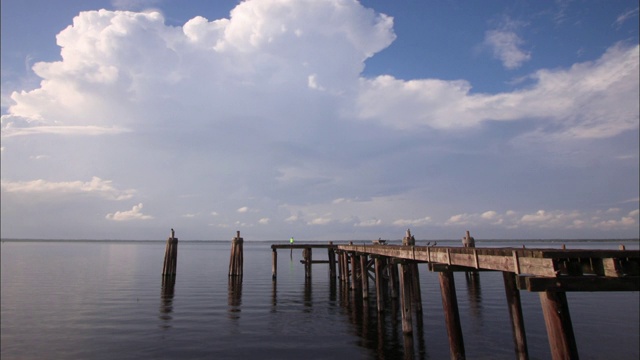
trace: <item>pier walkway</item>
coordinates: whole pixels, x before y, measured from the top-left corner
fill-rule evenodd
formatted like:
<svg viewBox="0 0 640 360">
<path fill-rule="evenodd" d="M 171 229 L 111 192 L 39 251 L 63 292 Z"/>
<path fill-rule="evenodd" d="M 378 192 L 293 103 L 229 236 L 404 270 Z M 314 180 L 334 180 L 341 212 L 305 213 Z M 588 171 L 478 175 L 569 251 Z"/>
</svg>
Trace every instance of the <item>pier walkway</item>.
<svg viewBox="0 0 640 360">
<path fill-rule="evenodd" d="M 402 245 L 389 245 L 378 242 L 370 245 L 309 243 L 292 245 L 272 244 L 273 262 L 272 270 L 274 282 L 277 277 L 277 250 L 302 249 L 306 277 L 311 278 L 312 264 L 323 263 L 329 264 L 329 277 L 337 277 L 345 287 L 359 295 L 358 299 L 367 302 L 369 295 L 369 279 L 373 280 L 378 311 L 384 311 L 384 297 L 400 298 L 403 333 L 410 335 L 413 331 L 412 313 L 421 314 L 422 310 L 418 265 L 426 263 L 430 271 L 438 272 L 446 325 L 452 359 L 464 359 L 465 355 L 453 274 L 459 270 L 476 277 L 480 271 L 502 271 L 513 334 L 515 352 L 518 359 L 529 359 L 519 291 L 524 290 L 539 293 L 551 351 L 553 359 L 578 359 L 578 352 L 572 327 L 566 293 L 574 291 L 640 291 L 640 250 L 601 250 L 496 248 L 415 246 L 415 241 L 408 231 Z M 312 252 L 323 248 L 327 255 L 326 260 L 314 260 Z"/>
</svg>

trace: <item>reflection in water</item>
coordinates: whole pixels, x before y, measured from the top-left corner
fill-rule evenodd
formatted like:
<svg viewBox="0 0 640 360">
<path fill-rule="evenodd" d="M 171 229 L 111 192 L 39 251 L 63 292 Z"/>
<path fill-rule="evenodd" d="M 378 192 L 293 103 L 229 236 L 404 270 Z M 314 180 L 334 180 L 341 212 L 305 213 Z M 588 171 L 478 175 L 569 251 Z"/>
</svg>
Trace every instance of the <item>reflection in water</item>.
<svg viewBox="0 0 640 360">
<path fill-rule="evenodd" d="M 228 303 L 229 307 L 228 311 L 228 315 L 230 319 L 239 319 L 240 317 L 241 306 L 242 288 L 242 276 L 230 276 L 228 286 Z"/>
<path fill-rule="evenodd" d="M 276 279 L 273 279 L 272 282 L 272 305 L 271 312 L 274 313 L 276 312 L 277 302 L 277 283 Z"/>
<path fill-rule="evenodd" d="M 312 293 L 311 278 L 307 277 L 305 277 L 304 290 L 304 298 L 303 300 L 304 308 L 303 312 L 308 313 L 312 312 L 312 307 L 313 303 L 312 298 Z"/>
<path fill-rule="evenodd" d="M 167 329 L 171 327 L 170 322 L 172 318 L 171 314 L 173 310 L 173 306 L 174 290 L 175 286 L 176 276 L 162 276 L 161 297 L 161 302 L 159 310 L 160 311 L 159 318 L 164 322 L 159 326 L 162 328 Z"/>
<path fill-rule="evenodd" d="M 384 359 L 423 359 L 428 358 L 425 345 L 423 323 L 422 321 L 415 321 L 413 334 L 407 335 L 403 334 L 400 320 L 399 301 L 388 296 L 385 302 L 384 311 L 379 313 L 375 304 L 375 294 L 372 290 L 368 299 L 362 299 L 361 289 L 351 290 L 343 284 L 340 288 L 340 305 L 343 307 L 354 332 L 361 340 L 361 346 L 370 349 L 377 358 Z M 414 319 L 422 317 L 414 313 Z"/>
<path fill-rule="evenodd" d="M 482 317 L 482 298 L 480 284 L 480 280 L 479 273 L 475 271 L 471 272 L 465 272 L 465 277 L 467 286 L 469 303 L 469 307 L 472 315 L 476 318 L 481 319 Z"/>
</svg>

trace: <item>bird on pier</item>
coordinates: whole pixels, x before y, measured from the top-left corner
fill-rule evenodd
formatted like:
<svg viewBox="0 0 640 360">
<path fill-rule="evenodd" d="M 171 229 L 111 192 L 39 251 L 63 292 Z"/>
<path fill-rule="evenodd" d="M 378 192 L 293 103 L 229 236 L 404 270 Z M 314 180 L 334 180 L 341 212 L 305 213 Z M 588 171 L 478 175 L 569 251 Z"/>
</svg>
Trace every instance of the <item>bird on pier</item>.
<svg viewBox="0 0 640 360">
<path fill-rule="evenodd" d="M 436 240 L 433 244 L 433 245 L 430 246 L 432 247 L 437 245 L 437 241 Z"/>
<path fill-rule="evenodd" d="M 426 246 L 429 246 L 431 242 L 429 242 L 431 241 L 427 242 Z"/>
</svg>

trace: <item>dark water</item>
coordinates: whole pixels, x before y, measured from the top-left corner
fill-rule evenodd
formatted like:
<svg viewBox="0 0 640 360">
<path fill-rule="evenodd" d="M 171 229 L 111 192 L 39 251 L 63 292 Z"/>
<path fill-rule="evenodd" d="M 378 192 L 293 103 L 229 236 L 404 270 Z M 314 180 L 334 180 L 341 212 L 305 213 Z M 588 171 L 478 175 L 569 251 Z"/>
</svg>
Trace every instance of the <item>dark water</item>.
<svg viewBox="0 0 640 360">
<path fill-rule="evenodd" d="M 272 282 L 270 242 L 244 242 L 244 276 L 241 284 L 230 284 L 227 277 L 231 242 L 179 242 L 176 283 L 163 283 L 161 273 L 165 242 L 27 242 L 3 241 L 1 249 L 1 359 L 10 359 L 394 359 L 398 358 L 449 359 L 448 345 L 437 275 L 420 266 L 423 309 L 422 324 L 411 338 L 403 337 L 399 313 L 387 312 L 378 318 L 373 290 L 368 309 L 358 301 L 347 301 L 353 294 L 330 282 L 326 264 L 314 265 L 312 280 L 306 284 L 300 252 L 278 251 L 278 283 Z M 582 359 L 639 359 L 639 293 L 568 293 L 568 300 L 579 352 Z M 462 273 L 454 275 L 467 357 L 471 359 L 514 359 L 513 344 L 501 273 L 483 272 L 476 283 L 469 283 Z M 531 359 L 548 359 L 550 355 L 538 294 L 522 291 L 521 296 Z M 620 242 L 566 242 L 570 248 L 616 248 Z M 518 246 L 522 243 L 478 243 L 483 246 Z M 559 243 L 528 244 L 528 247 L 560 247 Z M 627 248 L 638 249 L 638 241 L 626 242 Z M 324 258 L 326 253 L 315 250 L 314 259 Z M 459 242 L 444 243 L 440 245 L 458 246 Z"/>
</svg>

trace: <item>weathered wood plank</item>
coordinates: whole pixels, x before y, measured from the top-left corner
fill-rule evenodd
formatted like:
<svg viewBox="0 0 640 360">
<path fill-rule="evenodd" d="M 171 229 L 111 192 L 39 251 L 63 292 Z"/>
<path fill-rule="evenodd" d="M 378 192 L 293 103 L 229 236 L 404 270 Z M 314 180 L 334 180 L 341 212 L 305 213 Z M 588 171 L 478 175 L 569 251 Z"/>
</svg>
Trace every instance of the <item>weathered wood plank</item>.
<svg viewBox="0 0 640 360">
<path fill-rule="evenodd" d="M 524 249 L 507 249 L 503 248 L 495 249 L 444 247 L 423 247 L 384 245 L 338 245 L 341 249 L 352 251 L 385 256 L 395 258 L 451 265 L 471 267 L 479 269 L 516 272 L 516 266 L 513 260 L 514 252 L 518 255 L 519 272 L 543 276 L 555 276 L 557 270 L 553 259 L 541 257 L 542 253 Z M 530 258 L 531 254 L 538 255 Z"/>
</svg>

